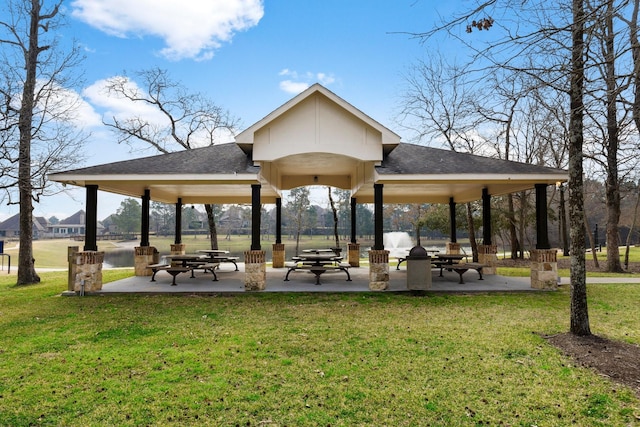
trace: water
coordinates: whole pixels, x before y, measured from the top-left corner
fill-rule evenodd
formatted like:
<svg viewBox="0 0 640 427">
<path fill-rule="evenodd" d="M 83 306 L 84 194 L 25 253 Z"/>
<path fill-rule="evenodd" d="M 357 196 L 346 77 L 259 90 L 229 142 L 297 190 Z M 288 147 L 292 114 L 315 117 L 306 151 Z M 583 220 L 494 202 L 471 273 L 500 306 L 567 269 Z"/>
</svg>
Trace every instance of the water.
<svg viewBox="0 0 640 427">
<path fill-rule="evenodd" d="M 131 248 L 129 249 L 120 249 L 105 251 L 103 267 L 107 268 L 124 267 L 134 267 L 134 252 Z"/>
</svg>

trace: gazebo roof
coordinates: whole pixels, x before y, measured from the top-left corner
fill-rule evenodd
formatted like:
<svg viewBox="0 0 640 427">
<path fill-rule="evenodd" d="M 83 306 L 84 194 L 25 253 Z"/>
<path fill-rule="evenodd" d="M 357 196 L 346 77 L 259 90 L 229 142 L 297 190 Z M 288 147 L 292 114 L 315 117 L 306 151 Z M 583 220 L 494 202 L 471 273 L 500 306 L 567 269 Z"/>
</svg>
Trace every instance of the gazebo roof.
<svg viewBox="0 0 640 427">
<path fill-rule="evenodd" d="M 101 190 L 138 198 L 148 189 L 152 200 L 175 204 L 179 197 L 184 204 L 203 203 L 249 203 L 251 199 L 251 184 L 261 184 L 261 203 L 273 203 L 282 191 L 304 185 L 328 185 L 350 190 L 359 203 L 373 203 L 373 183 L 384 184 L 384 203 L 448 203 L 451 198 L 458 203 L 480 199 L 484 188 L 493 196 L 534 188 L 534 184 L 551 184 L 568 179 L 564 170 L 473 155 L 400 142 L 400 137 L 317 83 L 238 135 L 236 142 L 77 169 L 51 174 L 50 179 L 62 183 L 81 186 L 96 185 Z"/>
</svg>

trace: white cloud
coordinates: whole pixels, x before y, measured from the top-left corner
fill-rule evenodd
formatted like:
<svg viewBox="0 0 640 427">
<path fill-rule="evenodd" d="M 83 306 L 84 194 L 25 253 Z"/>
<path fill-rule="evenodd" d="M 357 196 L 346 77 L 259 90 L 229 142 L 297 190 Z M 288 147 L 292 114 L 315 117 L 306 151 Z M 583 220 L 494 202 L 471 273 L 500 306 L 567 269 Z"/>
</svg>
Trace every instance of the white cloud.
<svg viewBox="0 0 640 427">
<path fill-rule="evenodd" d="M 264 13 L 262 0 L 110 0 L 74 0 L 71 5 L 73 9 L 72 16 L 106 33 L 120 37 L 135 36 L 139 37 L 149 35 L 162 38 L 167 46 L 159 54 L 173 60 L 179 60 L 185 58 L 200 60 L 210 59 L 223 42 L 229 42 L 236 32 L 246 30 L 258 24 Z"/>
<path fill-rule="evenodd" d="M 309 87 L 314 83 L 319 83 L 325 86 L 329 85 L 337 81 L 333 75 L 320 72 L 316 73 L 308 72 L 301 74 L 296 71 L 285 68 L 278 73 L 279 76 L 286 77 L 288 78 L 281 81 L 279 85 L 280 89 L 291 94 L 297 94 L 303 91 Z"/>
<path fill-rule="evenodd" d="M 111 122 L 114 117 L 120 120 L 125 120 L 133 118 L 138 118 L 143 122 L 145 122 L 160 129 L 165 129 L 168 127 L 167 118 L 157 107 L 143 102 L 133 102 L 129 99 L 125 98 L 119 93 L 113 92 L 109 93 L 107 89 L 109 82 L 119 78 L 129 93 L 143 93 L 137 83 L 124 76 L 114 76 L 109 79 L 99 80 L 84 89 L 83 94 L 85 98 L 89 102 L 97 109 L 101 110 L 106 121 Z M 196 146 L 200 145 L 202 146 L 210 144 L 210 135 L 202 130 L 191 135 L 191 142 Z M 215 131 L 214 140 L 219 143 L 230 142 L 235 139 L 233 134 L 226 130 L 222 130 Z M 182 124 L 178 123 L 178 133 L 185 128 L 181 128 Z"/>
<path fill-rule="evenodd" d="M 302 92 L 307 89 L 310 85 L 304 82 L 296 82 L 289 80 L 284 80 L 280 82 L 279 88 L 288 93 L 295 94 Z"/>
<path fill-rule="evenodd" d="M 112 117 L 123 119 L 134 117 L 140 117 L 152 123 L 163 123 L 163 117 L 157 108 L 144 103 L 131 101 L 118 94 L 109 94 L 106 88 L 108 84 L 108 80 L 98 80 L 83 90 L 83 96 L 93 105 L 101 109 L 108 120 Z M 139 91 L 139 88 L 135 82 L 123 76 L 116 76 L 111 79 L 124 79 L 126 85 L 131 92 Z"/>
</svg>

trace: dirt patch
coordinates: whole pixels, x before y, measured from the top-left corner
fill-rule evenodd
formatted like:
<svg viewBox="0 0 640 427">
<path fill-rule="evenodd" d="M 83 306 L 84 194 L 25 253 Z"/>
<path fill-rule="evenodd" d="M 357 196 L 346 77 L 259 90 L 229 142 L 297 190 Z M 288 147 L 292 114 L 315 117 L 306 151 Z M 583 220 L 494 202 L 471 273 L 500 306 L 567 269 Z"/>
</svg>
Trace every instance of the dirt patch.
<svg viewBox="0 0 640 427">
<path fill-rule="evenodd" d="M 575 361 L 576 364 L 596 370 L 600 374 L 616 382 L 627 386 L 634 390 L 636 394 L 640 399 L 640 346 L 618 341 L 614 341 L 594 335 L 582 337 L 569 333 L 565 333 L 546 337 L 549 342 Z"/>
</svg>

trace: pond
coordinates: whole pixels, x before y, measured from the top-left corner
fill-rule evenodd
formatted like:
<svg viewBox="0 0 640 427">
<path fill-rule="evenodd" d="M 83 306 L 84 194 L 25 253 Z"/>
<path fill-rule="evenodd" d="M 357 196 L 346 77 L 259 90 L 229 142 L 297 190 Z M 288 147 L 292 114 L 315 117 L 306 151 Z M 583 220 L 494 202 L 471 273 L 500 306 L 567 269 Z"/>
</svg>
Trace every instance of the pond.
<svg viewBox="0 0 640 427">
<path fill-rule="evenodd" d="M 105 251 L 103 268 L 128 267 L 134 267 L 134 253 L 133 249 L 116 249 L 114 250 Z"/>
</svg>

